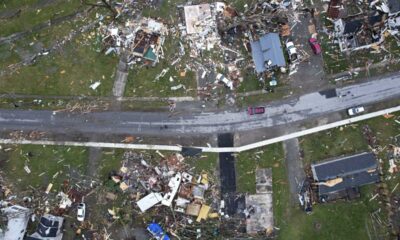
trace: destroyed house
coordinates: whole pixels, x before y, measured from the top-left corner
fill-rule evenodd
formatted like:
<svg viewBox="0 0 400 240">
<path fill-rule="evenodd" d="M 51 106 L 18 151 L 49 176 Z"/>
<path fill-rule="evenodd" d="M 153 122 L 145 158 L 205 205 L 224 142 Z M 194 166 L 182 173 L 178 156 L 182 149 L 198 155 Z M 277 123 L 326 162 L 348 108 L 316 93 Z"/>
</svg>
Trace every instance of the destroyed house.
<svg viewBox="0 0 400 240">
<path fill-rule="evenodd" d="M 342 198 L 351 197 L 352 193 L 358 192 L 358 188 L 365 185 L 379 182 L 380 178 L 379 177 L 378 164 L 374 154 L 369 152 L 366 152 L 355 155 L 349 156 L 343 158 L 325 161 L 311 165 L 311 168 L 315 182 L 318 187 L 318 192 L 321 202 Z"/>
<path fill-rule="evenodd" d="M 61 240 L 63 236 L 63 231 L 62 231 L 64 219 L 63 217 L 54 216 L 49 214 L 46 214 L 40 218 L 40 221 L 36 232 L 33 234 L 25 238 L 27 240 Z"/>
<path fill-rule="evenodd" d="M 272 169 L 256 169 L 256 194 L 246 195 L 245 199 L 246 201 L 246 208 L 245 212 L 246 218 L 246 232 L 249 234 L 254 235 L 260 232 L 272 232 L 274 226 L 273 209 L 272 173 Z"/>
<path fill-rule="evenodd" d="M 275 68 L 284 67 L 286 66 L 286 62 L 284 56 L 280 38 L 278 33 L 269 33 L 264 35 L 257 41 L 253 41 L 250 43 L 251 47 L 252 57 L 255 65 L 255 69 L 257 73 L 261 73 L 275 69 Z"/>
<path fill-rule="evenodd" d="M 382 40 L 383 42 L 382 31 L 384 23 L 384 19 L 382 14 L 376 13 L 367 17 L 359 18 L 343 19 L 339 19 L 334 21 L 334 34 L 339 43 L 340 50 L 343 52 L 349 50 L 353 51 L 358 50 L 369 48 L 373 44 L 379 44 Z"/>
<path fill-rule="evenodd" d="M 6 239 L 20 240 L 24 239 L 24 237 L 29 220 L 32 211 L 30 209 L 17 205 L 12 206 L 1 209 L 2 218 L 8 223 L 4 225 L 3 229 L 0 225 L 0 239 Z"/>
<path fill-rule="evenodd" d="M 132 53 L 133 55 L 138 57 L 142 57 L 147 60 L 154 62 L 158 61 L 157 53 L 159 49 L 157 48 L 160 44 L 160 35 L 155 33 L 148 33 L 142 30 L 139 30 L 136 34 L 133 47 L 133 51 Z"/>
</svg>

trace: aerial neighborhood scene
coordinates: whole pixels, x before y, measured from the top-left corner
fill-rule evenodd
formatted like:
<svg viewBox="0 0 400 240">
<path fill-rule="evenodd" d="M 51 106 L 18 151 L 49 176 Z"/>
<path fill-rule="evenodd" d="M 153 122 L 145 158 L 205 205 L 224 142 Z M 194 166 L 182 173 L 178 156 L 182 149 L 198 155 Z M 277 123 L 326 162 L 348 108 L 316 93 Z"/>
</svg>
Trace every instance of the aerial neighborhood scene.
<svg viewBox="0 0 400 240">
<path fill-rule="evenodd" d="M 0 0 L 0 240 L 241 240 L 400 240 L 400 0 L 53 0 Z"/>
</svg>

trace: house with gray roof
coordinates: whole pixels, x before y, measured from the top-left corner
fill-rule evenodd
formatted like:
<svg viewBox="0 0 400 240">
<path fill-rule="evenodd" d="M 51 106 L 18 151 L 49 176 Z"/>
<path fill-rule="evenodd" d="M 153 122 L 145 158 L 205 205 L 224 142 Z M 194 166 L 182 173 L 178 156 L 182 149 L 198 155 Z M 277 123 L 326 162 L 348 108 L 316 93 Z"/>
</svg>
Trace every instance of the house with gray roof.
<svg viewBox="0 0 400 240">
<path fill-rule="evenodd" d="M 374 154 L 370 152 L 366 152 L 358 154 L 321 162 L 311 165 L 314 180 L 318 186 L 318 193 L 321 201 L 328 201 L 340 198 L 348 198 L 358 192 L 358 188 L 362 186 L 379 182 L 380 180 L 377 160 Z"/>
<path fill-rule="evenodd" d="M 284 56 L 283 49 L 281 43 L 280 38 L 278 33 L 269 33 L 262 36 L 259 40 L 250 42 L 252 55 L 253 60 L 255 65 L 255 69 L 258 74 L 275 69 L 275 68 L 284 67 L 286 66 L 286 62 Z"/>
</svg>

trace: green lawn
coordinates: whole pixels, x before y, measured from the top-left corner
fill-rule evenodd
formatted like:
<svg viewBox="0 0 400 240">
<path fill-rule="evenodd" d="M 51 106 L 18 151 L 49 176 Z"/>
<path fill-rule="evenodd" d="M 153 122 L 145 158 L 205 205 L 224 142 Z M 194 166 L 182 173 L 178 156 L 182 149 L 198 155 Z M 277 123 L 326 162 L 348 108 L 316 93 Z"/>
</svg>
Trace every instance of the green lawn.
<svg viewBox="0 0 400 240">
<path fill-rule="evenodd" d="M 325 159 L 342 155 L 365 151 L 369 149 L 366 141 L 364 139 L 361 129 L 359 128 L 359 124 L 352 124 L 354 125 L 349 125 L 332 129 L 324 132 L 317 133 L 303 137 L 300 140 L 301 147 L 304 152 L 304 163 L 311 163 L 321 161 Z"/>
<path fill-rule="evenodd" d="M 236 105 L 239 107 L 246 107 L 250 105 L 256 105 L 262 103 L 268 102 L 284 98 L 285 96 L 289 96 L 290 92 L 290 89 L 286 86 L 283 86 L 275 88 L 275 92 L 271 93 L 264 93 L 255 95 L 247 96 L 241 96 L 237 97 L 236 101 Z"/>
<path fill-rule="evenodd" d="M 218 167 L 218 154 L 216 153 L 202 153 L 201 156 L 195 157 L 188 157 L 184 160 L 188 165 L 194 167 L 193 171 L 195 172 L 193 173 L 199 174 L 203 172 L 203 171 L 209 174 L 215 174 L 216 171 Z"/>
<path fill-rule="evenodd" d="M 56 1 L 56 3 L 52 4 L 45 5 L 44 8 L 37 7 L 36 5 L 40 1 L 14 1 L 17 2 L 24 3 L 24 5 L 16 4 L 2 4 L 1 10 L 5 11 L 17 9 L 21 9 L 20 15 L 11 19 L 4 20 L 0 20 L 1 26 L 0 36 L 4 37 L 14 33 L 29 30 L 34 26 L 38 24 L 43 23 L 52 19 L 59 17 L 68 15 L 78 10 L 82 5 L 80 1 L 74 0 L 65 0 L 61 1 Z"/>
<path fill-rule="evenodd" d="M 0 80 L 1 93 L 31 94 L 46 95 L 90 95 L 94 96 L 105 95 L 111 95 L 114 73 L 117 62 L 117 57 L 106 56 L 102 53 L 95 52 L 98 46 L 94 44 L 92 39 L 81 36 L 66 45 L 63 51 L 55 53 L 39 59 L 32 65 L 23 67 L 17 72 L 11 75 L 4 76 Z M 100 81 L 101 85 L 94 91 L 88 87 L 95 81 Z"/>
<path fill-rule="evenodd" d="M 122 163 L 123 155 L 125 151 L 124 149 L 103 149 L 102 153 L 102 157 L 99 166 L 98 172 L 100 179 L 104 181 L 108 178 L 108 174 L 112 171 L 117 171 L 117 173 L 122 166 Z"/>
<path fill-rule="evenodd" d="M 241 82 L 239 87 L 237 88 L 237 92 L 246 92 L 258 90 L 262 90 L 263 89 L 263 85 L 258 79 L 255 73 L 250 72 L 246 70 L 243 70 L 242 72 L 243 78 L 243 82 Z"/>
<path fill-rule="evenodd" d="M 6 159 L 3 163 L 2 170 L 7 173 L 6 176 L 10 183 L 16 187 L 15 191 L 18 189 L 23 191 L 29 189 L 29 186 L 40 189 L 45 189 L 49 183 L 53 183 L 53 191 L 59 191 L 60 187 L 64 180 L 70 180 L 72 176 L 75 180 L 79 178 L 79 174 L 85 174 L 88 158 L 88 152 L 85 148 L 75 147 L 61 147 L 51 146 L 29 145 L 20 145 L 18 146 L 10 146 L 12 150 L 8 152 Z M 28 175 L 23 166 L 28 166 L 31 171 Z"/>
<path fill-rule="evenodd" d="M 330 240 L 328 239 L 343 240 L 351 239 L 360 240 L 364 240 L 369 239 L 366 228 L 366 224 L 370 225 L 371 223 L 370 213 L 378 209 L 376 201 L 369 202 L 371 196 L 368 188 L 364 190 L 362 199 L 350 202 L 341 201 L 334 203 L 314 205 L 313 211 L 311 215 L 306 214 L 298 208 L 291 207 L 289 210 L 290 212 L 282 225 L 280 225 L 280 229 L 278 239 L 287 240 L 294 239 L 303 240 Z M 371 226 L 368 228 L 372 230 Z"/>
<path fill-rule="evenodd" d="M 26 6 L 31 6 L 37 3 L 39 1 L 37 0 L 23 0 L 15 1 L 1 0 L 0 3 L 0 11 L 4 11 L 12 9 L 17 9 L 22 8 Z"/>
</svg>

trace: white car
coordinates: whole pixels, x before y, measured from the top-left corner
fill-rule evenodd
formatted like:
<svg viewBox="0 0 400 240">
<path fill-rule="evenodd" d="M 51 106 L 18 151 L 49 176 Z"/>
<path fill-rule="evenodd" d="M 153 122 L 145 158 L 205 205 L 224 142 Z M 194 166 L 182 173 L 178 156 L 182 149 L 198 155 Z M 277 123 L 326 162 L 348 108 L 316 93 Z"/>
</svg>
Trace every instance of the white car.
<svg viewBox="0 0 400 240">
<path fill-rule="evenodd" d="M 297 50 L 293 42 L 292 41 L 288 41 L 287 43 L 286 41 L 286 47 L 289 57 L 290 62 L 295 62 L 298 58 Z"/>
<path fill-rule="evenodd" d="M 79 203 L 78 207 L 77 208 L 77 220 L 81 222 L 83 222 L 85 218 L 85 211 L 86 207 L 85 203 Z"/>
<path fill-rule="evenodd" d="M 216 77 L 216 82 L 222 82 L 231 90 L 235 89 L 234 88 L 233 86 L 233 82 L 225 77 L 225 76 L 219 73 L 218 73 Z"/>
<path fill-rule="evenodd" d="M 365 111 L 364 107 L 360 106 L 356 107 L 354 107 L 347 110 L 349 116 L 352 116 L 360 114 Z"/>
</svg>

